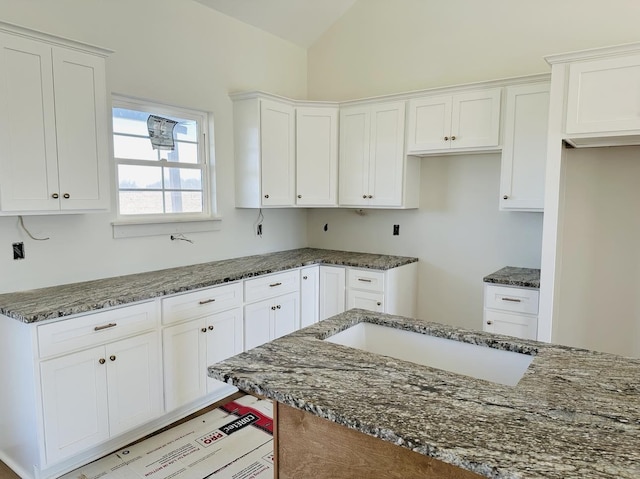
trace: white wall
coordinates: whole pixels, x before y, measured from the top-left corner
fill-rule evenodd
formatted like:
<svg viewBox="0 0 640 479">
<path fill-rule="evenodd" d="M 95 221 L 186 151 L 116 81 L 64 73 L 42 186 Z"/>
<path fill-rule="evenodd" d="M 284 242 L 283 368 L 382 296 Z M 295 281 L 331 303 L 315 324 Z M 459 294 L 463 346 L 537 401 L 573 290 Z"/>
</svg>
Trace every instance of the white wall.
<svg viewBox="0 0 640 479">
<path fill-rule="evenodd" d="M 186 234 L 195 243 L 173 242 L 166 236 L 113 240 L 110 223 L 114 214 L 25 217 L 25 222 L 34 234 L 50 236 L 50 241 L 34 242 L 19 229 L 16 217 L 0 217 L 0 292 L 5 292 L 209 261 L 223 258 L 306 246 L 306 212 L 295 210 L 270 210 L 265 212 L 264 237 L 258 238 L 252 233 L 257 210 L 235 210 L 234 205 L 232 106 L 228 96 L 229 91 L 260 89 L 292 97 L 304 98 L 306 94 L 307 70 L 306 51 L 271 35 L 231 19 L 191 0 L 0 0 L 0 20 L 116 50 L 107 63 L 108 86 L 115 92 L 213 112 L 215 127 L 215 152 L 219 213 L 223 218 L 220 231 Z M 17 241 L 25 242 L 26 260 L 14 261 L 10 244 Z"/>
<path fill-rule="evenodd" d="M 538 268 L 540 264 L 540 252 L 542 215 L 538 213 L 522 213 L 500 212 L 498 206 L 500 155 L 491 154 L 422 158 L 420 209 L 399 211 L 377 210 L 365 210 L 366 216 L 358 216 L 354 210 L 317 210 L 309 213 L 308 238 L 311 246 L 402 255 L 419 257 L 419 284 L 418 317 L 474 329 L 482 329 L 482 277 L 506 265 Z M 400 224 L 400 236 L 392 236 L 393 224 Z M 328 224 L 328 232 L 323 231 L 324 224 Z"/>
<path fill-rule="evenodd" d="M 637 184 L 640 177 L 640 147 L 620 148 L 594 148 L 565 151 L 564 159 L 565 173 L 561 194 L 563 198 L 561 233 L 558 246 L 558 255 L 561 259 L 556 290 L 556 313 L 554 317 L 552 338 L 553 342 L 640 358 L 640 220 L 640 189 Z"/>
<path fill-rule="evenodd" d="M 543 59 L 544 55 L 638 40 L 637 20 L 640 13 L 640 3 L 634 0 L 614 0 L 606 3 L 596 0 L 543 0 L 535 2 L 447 0 L 359 0 L 309 51 L 309 98 L 343 100 L 405 91 L 546 72 L 550 70 Z M 503 266 L 540 267 L 542 215 L 538 213 L 507 213 L 498 211 L 499 158 L 498 154 L 422 159 L 421 209 L 407 212 L 373 212 L 361 219 L 351 211 L 312 211 L 309 215 L 309 243 L 314 246 L 414 255 L 420 258 L 420 290 L 419 317 L 474 328 L 482 327 L 482 277 Z M 391 236 L 392 224 L 401 224 L 400 237 Z M 329 232 L 323 233 L 320 227 L 329 222 Z"/>
</svg>

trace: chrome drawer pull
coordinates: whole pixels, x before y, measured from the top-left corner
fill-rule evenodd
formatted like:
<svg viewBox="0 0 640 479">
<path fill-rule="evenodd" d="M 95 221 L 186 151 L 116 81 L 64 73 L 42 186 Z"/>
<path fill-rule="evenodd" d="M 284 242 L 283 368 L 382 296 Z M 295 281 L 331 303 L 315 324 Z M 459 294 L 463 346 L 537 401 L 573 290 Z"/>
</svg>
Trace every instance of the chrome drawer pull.
<svg viewBox="0 0 640 479">
<path fill-rule="evenodd" d="M 369 279 L 358 278 L 358 281 L 370 283 L 373 281 L 370 279 Z"/>
<path fill-rule="evenodd" d="M 523 301 L 520 299 L 511 298 L 505 297 L 500 298 L 504 301 L 515 302 L 519 303 Z"/>
<path fill-rule="evenodd" d="M 94 327 L 94 331 L 98 331 L 114 327 L 118 326 L 117 325 L 116 323 L 109 323 L 109 324 L 101 326 L 98 326 Z"/>
<path fill-rule="evenodd" d="M 280 282 L 276 282 L 278 283 L 274 283 L 269 285 L 270 287 L 274 287 L 282 285 L 282 283 Z"/>
<path fill-rule="evenodd" d="M 208 300 L 203 300 L 199 301 L 199 304 L 202 305 L 214 302 L 217 300 L 215 299 L 206 299 Z"/>
</svg>

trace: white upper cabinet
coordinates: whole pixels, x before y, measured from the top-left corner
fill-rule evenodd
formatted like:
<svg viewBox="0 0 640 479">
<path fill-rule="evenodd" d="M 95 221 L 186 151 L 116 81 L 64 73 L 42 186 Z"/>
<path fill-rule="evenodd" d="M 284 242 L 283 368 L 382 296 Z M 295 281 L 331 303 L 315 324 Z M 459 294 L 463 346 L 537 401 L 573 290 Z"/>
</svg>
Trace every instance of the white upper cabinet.
<svg viewBox="0 0 640 479">
<path fill-rule="evenodd" d="M 296 204 L 300 206 L 337 206 L 338 159 L 338 107 L 296 107 Z"/>
<path fill-rule="evenodd" d="M 610 146 L 640 144 L 640 43 L 603 48 L 550 56 L 545 59 L 552 65 L 553 84 L 558 86 L 558 112 L 563 107 L 561 129 L 565 140 L 574 147 L 593 146 Z"/>
<path fill-rule="evenodd" d="M 407 154 L 421 155 L 456 151 L 489 150 L 498 148 L 500 139 L 499 133 L 501 88 L 492 88 L 474 91 L 469 91 L 453 94 L 430 96 L 412 99 L 408 102 Z"/>
<path fill-rule="evenodd" d="M 542 211 L 544 206 L 544 190 L 549 108 L 549 99 L 550 81 L 519 85 L 506 87 L 506 104 L 503 128 L 503 140 L 500 197 L 500 209 L 515 211 Z"/>
<path fill-rule="evenodd" d="M 295 141 L 294 108 L 289 105 L 267 100 L 261 100 L 260 111 L 260 141 L 261 163 L 261 180 L 262 202 L 263 206 L 290 206 L 294 204 L 295 181 Z"/>
<path fill-rule="evenodd" d="M 339 202 L 341 206 L 416 208 L 418 203 L 419 164 L 415 158 L 407 158 L 404 154 L 404 135 L 405 101 L 365 105 L 349 106 L 340 109 Z"/>
<path fill-rule="evenodd" d="M 109 208 L 108 117 L 106 95 L 104 51 L 47 36 L 31 38 L 15 34 L 9 29 L 0 24 L 0 142 L 3 146 L 0 156 L 0 210 L 4 213 L 104 210 Z M 74 48 L 67 48 L 65 42 Z"/>
</svg>

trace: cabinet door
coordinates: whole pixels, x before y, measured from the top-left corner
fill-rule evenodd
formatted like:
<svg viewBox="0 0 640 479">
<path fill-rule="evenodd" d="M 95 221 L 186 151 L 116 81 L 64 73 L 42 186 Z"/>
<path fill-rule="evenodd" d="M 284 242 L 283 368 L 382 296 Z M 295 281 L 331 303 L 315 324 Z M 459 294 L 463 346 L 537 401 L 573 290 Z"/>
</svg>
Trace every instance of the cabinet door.
<svg viewBox="0 0 640 479">
<path fill-rule="evenodd" d="M 205 320 L 201 319 L 165 328 L 163 332 L 163 353 L 164 375 L 165 409 L 169 411 L 195 400 L 205 395 L 207 389 L 205 369 L 206 365 L 206 335 L 207 331 Z"/>
<path fill-rule="evenodd" d="M 104 346 L 94 348 L 42 362 L 40 366 L 42 398 L 45 451 L 47 464 L 52 464 L 109 439 L 109 426 L 107 396 L 107 367 Z"/>
<path fill-rule="evenodd" d="M 370 126 L 371 118 L 370 107 L 350 107 L 341 109 L 340 116 L 340 143 L 339 166 L 339 203 L 343 205 L 360 206 L 368 204 L 368 195 L 373 193 L 368 192 L 369 184 L 370 138 Z"/>
<path fill-rule="evenodd" d="M 261 116 L 260 120 L 261 130 L 261 172 L 262 204 L 266 206 L 290 206 L 294 204 L 295 163 L 294 110 L 291 106 L 268 100 L 261 100 Z"/>
<path fill-rule="evenodd" d="M 535 340 L 537 335 L 537 316 L 532 315 L 509 313 L 498 311 L 484 309 L 484 324 L 483 329 L 488 332 L 516 337 L 526 339 L 530 339 Z"/>
<path fill-rule="evenodd" d="M 320 290 L 319 313 L 319 319 L 322 320 L 343 312 L 345 311 L 345 286 L 346 282 L 345 275 L 345 268 L 329 266 L 320 266 Z"/>
<path fill-rule="evenodd" d="M 108 137 L 105 74 L 104 58 L 70 50 L 53 48 L 53 67 L 55 82 L 56 128 L 58 151 L 59 184 L 60 206 L 61 210 L 88 209 L 109 209 Z"/>
<path fill-rule="evenodd" d="M 640 54 L 572 63 L 569 67 L 569 74 L 567 98 L 566 133 L 592 133 L 640 130 Z"/>
<path fill-rule="evenodd" d="M 452 96 L 435 96 L 410 100 L 408 104 L 407 153 L 420 153 L 433 150 L 445 150 L 450 148 L 450 140 L 452 104 Z"/>
<path fill-rule="evenodd" d="M 504 210 L 543 211 L 544 202 L 544 192 L 549 103 L 549 82 L 535 84 L 506 87 L 506 112 L 504 126 L 501 174 L 500 208 Z"/>
<path fill-rule="evenodd" d="M 333 206 L 337 204 L 338 130 L 338 108 L 296 108 L 296 205 L 327 206 Z"/>
<path fill-rule="evenodd" d="M 318 322 L 319 314 L 319 265 L 300 269 L 301 278 L 300 295 L 300 320 L 302 328 Z"/>
<path fill-rule="evenodd" d="M 369 182 L 368 193 L 373 196 L 368 203 L 373 206 L 401 206 L 402 200 L 404 153 L 404 134 L 405 102 L 395 102 L 377 105 L 372 108 L 371 121 Z"/>
<path fill-rule="evenodd" d="M 451 136 L 450 149 L 467 148 L 478 148 L 495 146 L 499 145 L 499 127 L 501 88 L 491 89 L 454 95 L 452 105 Z"/>
<path fill-rule="evenodd" d="M 358 308 L 378 312 L 384 312 L 384 293 L 375 293 L 350 289 L 347 292 L 347 309 Z"/>
<path fill-rule="evenodd" d="M 56 134 L 51 46 L 15 36 L 0 33 L 0 143 L 2 147 L 0 154 L 0 208 L 4 211 L 59 210 L 59 200 L 52 197 L 58 193 L 58 178 Z"/>
<path fill-rule="evenodd" d="M 154 331 L 148 333 L 119 341 L 106 346 L 108 397 L 110 435 L 114 436 L 133 428 L 160 415 L 162 411 L 159 342 L 158 332 Z"/>
<path fill-rule="evenodd" d="M 300 324 L 299 293 L 291 293 L 273 299 L 275 306 L 273 317 L 273 326 L 271 339 L 275 339 L 293 332 L 300 329 Z"/>
<path fill-rule="evenodd" d="M 236 308 L 234 309 L 213 315 L 206 320 L 207 329 L 206 338 L 206 363 L 200 372 L 206 377 L 207 385 L 207 393 L 213 393 L 224 389 L 228 387 L 225 383 L 208 377 L 207 375 L 206 366 L 223 360 L 240 353 L 243 351 L 243 333 L 242 308 Z"/>
<path fill-rule="evenodd" d="M 272 339 L 271 328 L 272 314 L 275 303 L 275 299 L 269 299 L 246 305 L 244 311 L 244 349 L 245 351 L 264 344 Z"/>
</svg>

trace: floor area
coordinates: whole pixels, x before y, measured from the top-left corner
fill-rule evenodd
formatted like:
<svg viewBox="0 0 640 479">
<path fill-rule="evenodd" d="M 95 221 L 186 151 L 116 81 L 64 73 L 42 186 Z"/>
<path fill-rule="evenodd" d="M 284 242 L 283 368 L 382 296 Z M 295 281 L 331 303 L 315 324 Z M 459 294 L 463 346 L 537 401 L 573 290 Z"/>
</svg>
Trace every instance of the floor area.
<svg viewBox="0 0 640 479">
<path fill-rule="evenodd" d="M 271 402 L 238 393 L 215 403 L 121 449 L 61 477 L 65 479 L 80 477 L 87 478 L 94 477 L 136 479 L 147 477 L 162 479 L 168 476 L 178 479 L 197 479 L 225 477 L 234 470 L 233 477 L 273 477 L 272 411 Z M 0 479 L 21 479 L 10 468 L 0 461 Z M 143 459 L 132 462 L 133 457 Z M 215 447 L 209 447 L 215 442 Z M 264 473 L 255 475 L 260 471 Z"/>
</svg>

